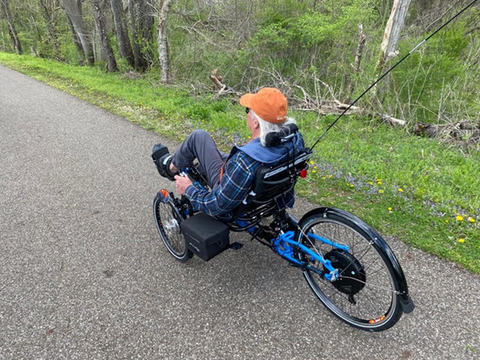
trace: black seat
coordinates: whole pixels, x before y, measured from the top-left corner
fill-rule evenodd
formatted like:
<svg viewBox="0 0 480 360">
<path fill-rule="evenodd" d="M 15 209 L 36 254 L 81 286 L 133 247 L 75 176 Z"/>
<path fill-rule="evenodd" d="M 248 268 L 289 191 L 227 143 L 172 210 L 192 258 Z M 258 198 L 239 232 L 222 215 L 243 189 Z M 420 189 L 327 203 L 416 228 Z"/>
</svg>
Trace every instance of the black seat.
<svg viewBox="0 0 480 360">
<path fill-rule="evenodd" d="M 306 148 L 286 161 L 271 167 L 264 165 L 260 166 L 257 170 L 254 182 L 252 189 L 247 197 L 240 206 L 235 209 L 234 214 L 234 219 L 249 223 L 249 227 L 259 222 L 263 217 L 267 217 L 278 211 L 285 209 L 286 205 L 286 198 L 293 189 L 299 176 L 302 171 L 308 169 L 308 161 L 312 154 L 312 150 Z M 235 222 L 231 224 L 231 230 L 236 230 Z"/>
</svg>

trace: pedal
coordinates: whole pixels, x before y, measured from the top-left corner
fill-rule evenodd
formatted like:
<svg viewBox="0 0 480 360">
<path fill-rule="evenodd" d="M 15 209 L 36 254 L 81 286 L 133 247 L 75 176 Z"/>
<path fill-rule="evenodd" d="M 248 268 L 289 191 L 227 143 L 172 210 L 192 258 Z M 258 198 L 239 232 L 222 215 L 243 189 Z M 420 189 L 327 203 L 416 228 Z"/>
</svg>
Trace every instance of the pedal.
<svg viewBox="0 0 480 360">
<path fill-rule="evenodd" d="M 230 244 L 230 248 L 234 250 L 240 250 L 243 246 L 243 244 L 237 242 L 233 242 L 235 243 Z"/>
</svg>

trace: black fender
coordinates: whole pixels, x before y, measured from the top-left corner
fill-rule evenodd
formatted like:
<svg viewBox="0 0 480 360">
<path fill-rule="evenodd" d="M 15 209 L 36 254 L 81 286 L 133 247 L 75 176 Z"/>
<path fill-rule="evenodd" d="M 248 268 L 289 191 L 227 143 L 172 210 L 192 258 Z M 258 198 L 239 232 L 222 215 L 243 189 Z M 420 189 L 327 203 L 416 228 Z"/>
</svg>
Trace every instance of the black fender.
<svg viewBox="0 0 480 360">
<path fill-rule="evenodd" d="M 390 264 L 395 284 L 395 288 L 404 312 L 407 313 L 412 312 L 415 306 L 412 300 L 409 296 L 406 278 L 402 268 L 398 260 L 386 242 L 379 233 L 359 218 L 348 212 L 340 209 L 327 207 L 321 207 L 312 210 L 305 214 L 299 221 L 295 236 L 295 239 L 299 239 L 300 232 L 299 229 L 304 226 L 307 218 L 314 215 L 334 220 L 342 219 L 344 221 L 351 224 L 366 237 L 372 239 L 374 244 L 387 264 Z"/>
</svg>

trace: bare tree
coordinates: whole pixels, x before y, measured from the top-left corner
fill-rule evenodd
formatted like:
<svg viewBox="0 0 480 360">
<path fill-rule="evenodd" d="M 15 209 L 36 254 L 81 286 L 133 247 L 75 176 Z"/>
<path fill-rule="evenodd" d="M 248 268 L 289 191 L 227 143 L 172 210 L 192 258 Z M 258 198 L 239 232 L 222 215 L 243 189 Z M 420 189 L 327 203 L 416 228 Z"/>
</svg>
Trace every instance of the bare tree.
<svg viewBox="0 0 480 360">
<path fill-rule="evenodd" d="M 171 77 L 169 65 L 168 39 L 167 36 L 167 21 L 172 2 L 172 0 L 158 0 L 158 22 L 157 26 L 158 38 L 158 45 L 159 59 L 161 74 L 161 81 L 165 84 L 171 82 Z"/>
<path fill-rule="evenodd" d="M 387 62 L 398 55 L 397 49 L 400 38 L 401 32 L 404 26 L 406 16 L 411 0 L 393 0 L 393 3 L 391 12 L 385 28 L 383 39 L 381 45 L 381 54 L 376 66 L 377 75 L 378 74 L 382 73 Z M 385 90 L 389 83 L 389 75 L 384 80 L 373 89 L 370 95 L 370 99 L 377 103 L 381 108 L 385 98 Z"/>
<path fill-rule="evenodd" d="M 127 28 L 125 25 L 123 17 L 123 8 L 121 0 L 110 0 L 111 9 L 112 9 L 116 35 L 119 51 L 121 56 L 127 60 L 130 66 L 134 67 L 134 58 L 129 38 L 128 37 Z"/>
<path fill-rule="evenodd" d="M 411 0 L 394 0 L 391 13 L 385 29 L 384 35 L 381 46 L 381 55 L 377 65 L 377 71 L 381 71 L 385 63 L 391 58 L 396 56 L 398 44 L 401 32 L 404 26 L 406 16 Z"/>
<path fill-rule="evenodd" d="M 0 13 L 1 15 L 3 12 L 3 16 L 7 23 L 9 34 L 12 41 L 12 44 L 15 50 L 18 54 L 22 54 L 23 52 L 22 48 L 18 34 L 15 27 L 14 21 L 11 14 L 9 6 L 8 0 L 0 0 Z"/>
<path fill-rule="evenodd" d="M 76 36 L 79 40 L 82 47 L 84 57 L 88 62 L 89 65 L 93 65 L 94 61 L 93 54 L 93 49 L 91 39 L 88 34 L 86 27 L 83 20 L 82 7 L 81 0 L 62 0 L 63 6 L 67 16 L 72 25 L 74 30 L 75 30 Z"/>
<path fill-rule="evenodd" d="M 99 36 L 100 40 L 100 44 L 101 50 L 106 57 L 107 65 L 107 72 L 113 72 L 118 71 L 117 63 L 116 62 L 113 51 L 108 38 L 105 18 L 103 13 L 101 10 L 99 0 L 91 0 L 92 9 L 96 26 Z"/>
</svg>

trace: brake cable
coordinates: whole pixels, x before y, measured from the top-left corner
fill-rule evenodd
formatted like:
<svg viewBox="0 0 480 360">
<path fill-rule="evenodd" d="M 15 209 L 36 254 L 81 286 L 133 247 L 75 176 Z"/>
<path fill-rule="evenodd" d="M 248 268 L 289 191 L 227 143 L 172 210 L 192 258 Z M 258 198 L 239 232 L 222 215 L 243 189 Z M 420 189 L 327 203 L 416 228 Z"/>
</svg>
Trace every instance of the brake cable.
<svg viewBox="0 0 480 360">
<path fill-rule="evenodd" d="M 327 129 L 322 133 L 318 139 L 311 148 L 312 151 L 317 144 L 336 123 L 370 90 L 402 62 L 413 53 L 421 46 L 445 27 L 451 22 L 458 17 L 469 8 L 475 4 L 479 0 L 473 0 L 473 1 L 456 14 L 450 19 L 427 37 L 419 43 L 408 53 L 404 56 L 395 64 L 391 67 L 382 75 L 371 85 L 359 96 L 339 115 L 333 123 L 329 125 Z"/>
</svg>

